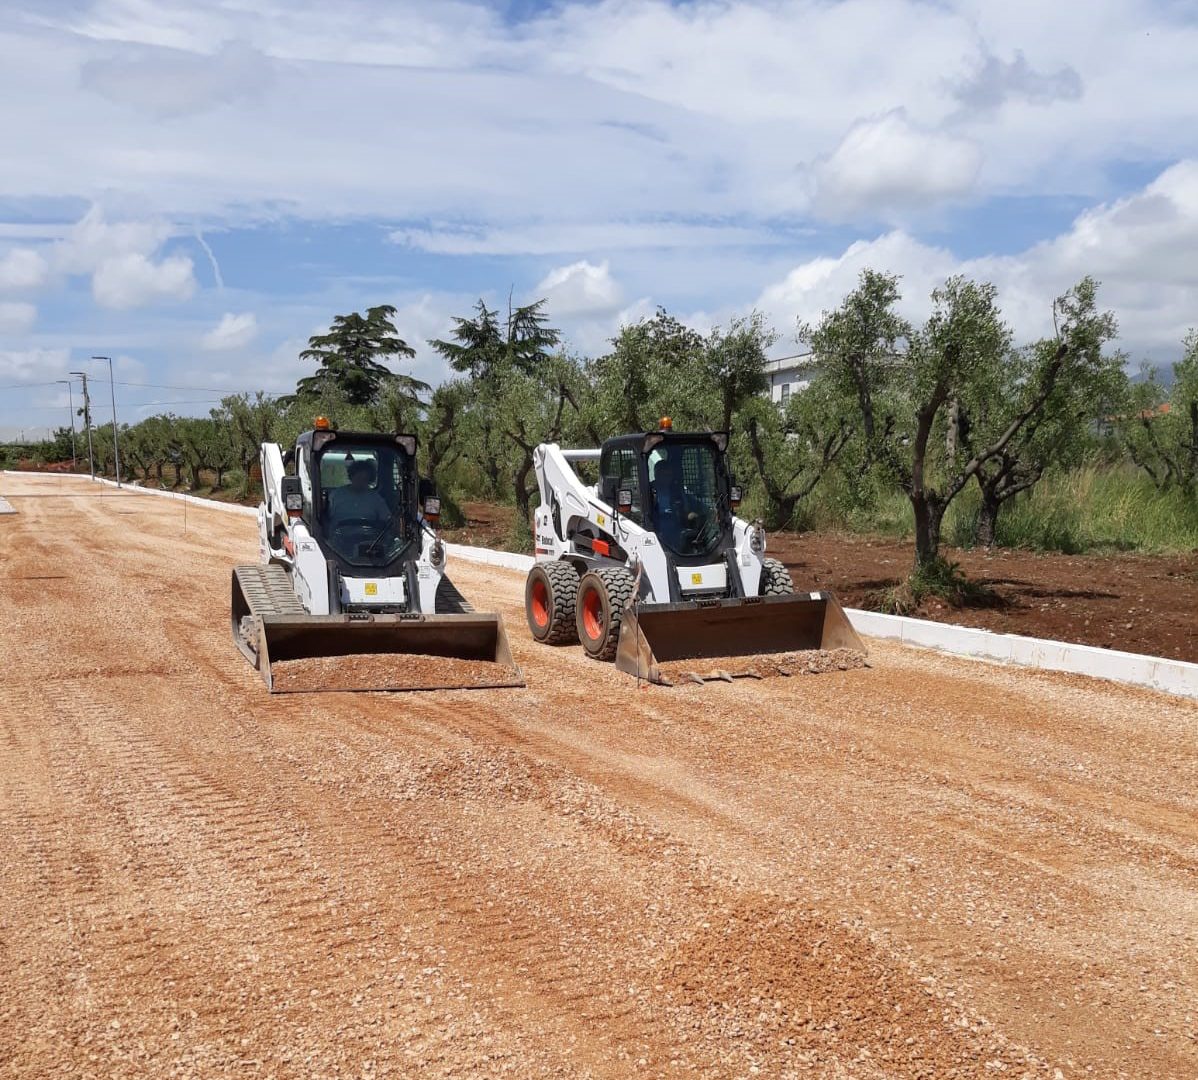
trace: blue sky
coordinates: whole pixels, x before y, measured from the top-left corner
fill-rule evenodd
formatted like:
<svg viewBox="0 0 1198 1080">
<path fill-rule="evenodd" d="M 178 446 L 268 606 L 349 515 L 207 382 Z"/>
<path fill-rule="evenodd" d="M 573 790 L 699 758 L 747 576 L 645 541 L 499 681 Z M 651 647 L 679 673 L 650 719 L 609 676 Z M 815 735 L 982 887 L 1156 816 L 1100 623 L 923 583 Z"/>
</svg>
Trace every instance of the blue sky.
<svg viewBox="0 0 1198 1080">
<path fill-rule="evenodd" d="M 1019 337 L 1048 332 L 1051 300 L 1085 273 L 1099 277 L 1130 356 L 1166 363 L 1198 315 L 1198 122 L 1198 30 L 1187 5 L 1131 0 L 1046 5 L 1032 0 L 841 0 L 509 2 L 358 0 L 334 7 L 309 0 L 194 3 L 181 0 L 9 1 L 0 12 L 0 129 L 7 155 L 0 177 L 0 435 L 63 423 L 67 389 L 52 382 L 101 353 L 116 357 L 122 420 L 159 410 L 204 411 L 205 393 L 143 385 L 287 391 L 304 371 L 296 354 L 335 314 L 381 302 L 398 307 L 400 332 L 419 350 L 410 370 L 433 382 L 445 373 L 425 343 L 476 302 L 544 298 L 574 350 L 596 354 L 619 326 L 664 306 L 701 330 L 757 308 L 781 331 L 780 352 L 794 347 L 793 327 L 836 303 L 866 265 L 903 275 L 905 310 L 918 319 L 935 284 L 957 271 L 994 281 Z"/>
</svg>

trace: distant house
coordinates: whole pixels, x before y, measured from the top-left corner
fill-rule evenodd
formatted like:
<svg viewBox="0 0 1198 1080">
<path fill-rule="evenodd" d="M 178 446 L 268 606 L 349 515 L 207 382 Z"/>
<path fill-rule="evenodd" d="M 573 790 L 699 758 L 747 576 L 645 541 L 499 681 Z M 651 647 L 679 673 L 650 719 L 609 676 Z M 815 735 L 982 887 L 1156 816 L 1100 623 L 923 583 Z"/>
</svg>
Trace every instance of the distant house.
<svg viewBox="0 0 1198 1080">
<path fill-rule="evenodd" d="M 770 386 L 769 393 L 772 401 L 782 406 L 788 402 L 791 394 L 801 392 L 807 388 L 818 371 L 818 362 L 809 354 L 781 358 L 767 361 L 765 367 Z"/>
</svg>

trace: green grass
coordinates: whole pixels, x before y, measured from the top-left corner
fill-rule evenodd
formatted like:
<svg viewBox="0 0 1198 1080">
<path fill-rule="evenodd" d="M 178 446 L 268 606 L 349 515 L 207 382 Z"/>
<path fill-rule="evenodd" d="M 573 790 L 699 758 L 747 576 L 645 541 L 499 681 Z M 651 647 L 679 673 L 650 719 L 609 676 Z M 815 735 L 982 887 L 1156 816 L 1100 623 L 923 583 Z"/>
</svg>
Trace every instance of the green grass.
<svg viewBox="0 0 1198 1080">
<path fill-rule="evenodd" d="M 1198 550 L 1198 501 L 1180 491 L 1159 492 L 1147 477 L 1127 467 L 1105 468 L 1089 466 L 1047 478 L 1027 495 L 1006 508 L 998 521 L 997 541 L 1004 546 L 1076 553 L 1095 551 L 1135 551 L 1156 555 Z"/>
<path fill-rule="evenodd" d="M 1092 465 L 1048 474 L 1033 490 L 1008 502 L 999 513 L 997 546 L 1073 554 L 1130 551 L 1152 554 L 1176 554 L 1198 550 L 1198 501 L 1178 490 L 1160 493 L 1145 475 L 1128 465 Z M 840 531 L 913 540 L 914 526 L 909 500 L 899 492 L 872 489 L 854 491 L 839 477 L 819 486 L 796 516 L 796 526 L 803 530 Z M 946 545 L 970 548 L 981 498 L 972 484 L 950 505 L 941 532 Z"/>
</svg>

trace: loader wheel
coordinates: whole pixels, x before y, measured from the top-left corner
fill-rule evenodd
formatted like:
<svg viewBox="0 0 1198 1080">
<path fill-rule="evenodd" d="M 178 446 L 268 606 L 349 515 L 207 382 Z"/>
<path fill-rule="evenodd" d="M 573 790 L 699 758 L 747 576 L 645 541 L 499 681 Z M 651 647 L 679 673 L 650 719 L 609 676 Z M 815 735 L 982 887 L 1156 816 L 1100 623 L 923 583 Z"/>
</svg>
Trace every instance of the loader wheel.
<svg viewBox="0 0 1198 1080">
<path fill-rule="evenodd" d="M 591 570 L 580 579 L 578 590 L 577 613 L 577 633 L 586 653 L 594 660 L 612 661 L 616 654 L 622 617 L 633 591 L 634 579 L 630 572 L 622 568 Z"/>
<path fill-rule="evenodd" d="M 795 591 L 793 583 L 788 570 L 779 560 L 766 557 L 763 561 L 759 592 L 760 595 L 792 595 Z"/>
<path fill-rule="evenodd" d="M 549 644 L 572 644 L 578 640 L 575 613 L 579 581 L 577 572 L 571 563 L 560 561 L 535 564 L 529 573 L 526 583 L 525 597 L 526 617 L 530 630 L 537 641 Z"/>
</svg>

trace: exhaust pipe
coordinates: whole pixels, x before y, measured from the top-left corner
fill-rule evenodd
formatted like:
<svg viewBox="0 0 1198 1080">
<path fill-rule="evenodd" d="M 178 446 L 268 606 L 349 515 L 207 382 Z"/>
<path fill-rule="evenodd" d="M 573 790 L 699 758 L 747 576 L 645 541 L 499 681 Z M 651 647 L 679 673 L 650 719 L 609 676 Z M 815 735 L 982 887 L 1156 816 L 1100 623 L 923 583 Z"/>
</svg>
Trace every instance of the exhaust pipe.
<svg viewBox="0 0 1198 1080">
<path fill-rule="evenodd" d="M 832 593 L 814 593 L 630 606 L 623 615 L 615 663 L 618 669 L 662 685 L 672 685 L 660 666 L 672 662 L 818 650 L 851 649 L 865 654 L 866 648 Z"/>
</svg>

